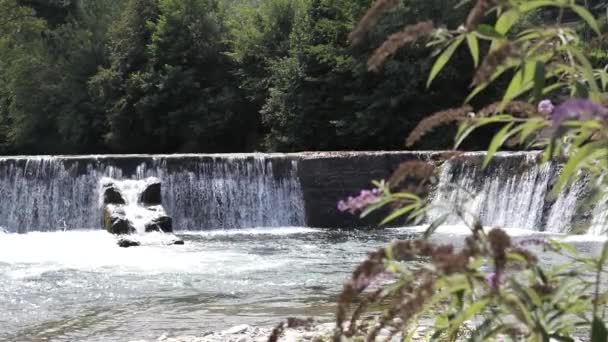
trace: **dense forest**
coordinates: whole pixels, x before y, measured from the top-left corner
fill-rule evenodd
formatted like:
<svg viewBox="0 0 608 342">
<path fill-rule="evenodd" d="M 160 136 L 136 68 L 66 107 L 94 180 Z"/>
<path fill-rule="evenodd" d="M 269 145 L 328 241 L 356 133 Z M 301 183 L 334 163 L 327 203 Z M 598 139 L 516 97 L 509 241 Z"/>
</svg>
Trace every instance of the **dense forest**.
<svg viewBox="0 0 608 342">
<path fill-rule="evenodd" d="M 460 104 L 461 99 L 470 91 L 472 62 L 466 48 L 456 51 L 455 58 L 429 89 L 426 85 L 427 75 L 433 63 L 433 50 L 420 43 L 401 50 L 379 70 L 370 73 L 366 60 L 389 34 L 408 24 L 426 19 L 453 26 L 470 8 L 471 3 L 456 7 L 462 0 L 401 0 L 398 7 L 385 15 L 356 46 L 348 43 L 348 34 L 370 5 L 370 0 L 0 0 L 0 154 L 149 153 L 405 149 L 404 138 L 423 117 L 437 110 Z M 451 129 L 444 129 L 413 148 L 446 148 L 451 140 Z M 589 41 L 589 53 L 598 64 L 605 61 L 603 39 Z M 494 99 L 491 88 L 476 100 L 489 103 Z"/>
</svg>

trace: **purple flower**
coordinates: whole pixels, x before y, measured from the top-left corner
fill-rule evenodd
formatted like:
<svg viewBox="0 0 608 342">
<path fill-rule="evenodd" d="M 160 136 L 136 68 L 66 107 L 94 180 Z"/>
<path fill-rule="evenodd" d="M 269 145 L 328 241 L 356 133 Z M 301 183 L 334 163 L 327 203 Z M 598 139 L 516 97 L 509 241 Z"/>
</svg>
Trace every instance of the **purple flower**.
<svg viewBox="0 0 608 342">
<path fill-rule="evenodd" d="M 376 203 L 380 201 L 382 194 L 382 189 L 374 189 L 372 190 L 362 190 L 358 196 L 354 197 L 350 196 L 346 200 L 342 200 L 337 203 L 337 207 L 339 211 L 344 212 L 348 211 L 352 214 L 362 211 L 368 206 Z"/>
<path fill-rule="evenodd" d="M 546 100 L 542 100 L 538 105 L 538 112 L 541 114 L 548 116 L 552 113 L 555 107 L 551 101 L 552 100 L 544 99 Z"/>
<path fill-rule="evenodd" d="M 554 109 L 551 115 L 551 118 L 553 122 L 553 126 L 560 126 L 564 121 L 571 120 L 583 120 L 606 119 L 608 118 L 608 109 L 587 99 L 571 99 L 564 102 Z"/>
<path fill-rule="evenodd" d="M 492 272 L 486 276 L 486 281 L 489 287 L 490 286 L 493 290 L 497 290 L 499 288 L 500 282 L 500 278 L 498 274 L 494 272 Z"/>
</svg>

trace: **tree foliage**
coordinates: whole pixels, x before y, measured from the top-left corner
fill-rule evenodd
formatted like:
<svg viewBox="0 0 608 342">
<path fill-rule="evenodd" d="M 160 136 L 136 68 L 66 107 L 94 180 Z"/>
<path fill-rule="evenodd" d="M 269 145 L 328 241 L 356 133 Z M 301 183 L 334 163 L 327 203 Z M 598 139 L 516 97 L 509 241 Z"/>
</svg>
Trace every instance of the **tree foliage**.
<svg viewBox="0 0 608 342">
<path fill-rule="evenodd" d="M 421 42 L 400 50 L 376 72 L 368 73 L 367 56 L 381 44 L 386 35 L 397 32 L 406 24 L 423 19 L 444 23 L 450 28 L 470 7 L 469 3 L 454 10 L 457 0 L 399 0 L 397 6 L 380 18 L 355 47 L 348 42 L 348 34 L 373 1 L 369 0 L 232 0 L 98 0 L 0 0 L 0 153 L 207 152 L 248 151 L 256 150 L 279 151 L 363 149 L 404 149 L 404 139 L 421 118 L 445 106 L 456 106 L 468 90 L 473 63 L 465 48 L 455 49 L 454 62 L 447 65 L 430 88 L 426 87 L 427 75 L 433 65 L 428 56 L 434 49 Z M 412 148 L 440 149 L 448 146 L 452 132 L 445 130 Z M 601 40 L 588 48 L 595 53 L 594 63 L 602 63 Z M 485 135 L 482 131 L 469 141 L 469 149 L 483 144 Z M 492 91 L 486 91 L 476 101 L 484 104 L 496 96 Z M 489 47 L 480 42 L 478 47 L 483 51 Z"/>
</svg>

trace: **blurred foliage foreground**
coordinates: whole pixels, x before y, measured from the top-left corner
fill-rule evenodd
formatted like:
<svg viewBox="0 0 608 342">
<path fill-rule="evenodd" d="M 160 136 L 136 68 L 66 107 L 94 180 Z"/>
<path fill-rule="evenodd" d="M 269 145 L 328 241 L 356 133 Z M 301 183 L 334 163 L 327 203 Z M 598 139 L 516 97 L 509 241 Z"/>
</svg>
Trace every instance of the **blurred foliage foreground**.
<svg viewBox="0 0 608 342">
<path fill-rule="evenodd" d="M 581 339 L 597 342 L 607 342 L 605 307 L 608 299 L 605 283 L 608 242 L 598 256 L 584 257 L 568 244 L 543 238 L 512 239 L 506 229 L 482 227 L 478 219 L 456 203 L 445 203 L 453 215 L 458 215 L 471 231 L 461 246 L 441 245 L 429 239 L 447 216 L 431 223 L 422 240 L 397 241 L 372 253 L 355 270 L 339 296 L 334 341 L 375 341 L 381 330 L 386 329 L 407 341 L 412 339 L 418 325 L 425 325 L 425 339 L 443 341 L 468 340 L 574 341 Z M 488 125 L 499 126 L 487 149 L 484 167 L 505 143 L 526 146 L 544 151 L 540 163 L 557 160 L 564 165 L 559 178 L 553 185 L 553 192 L 559 192 L 582 174 L 601 197 L 605 191 L 608 166 L 608 113 L 606 91 L 608 76 L 605 69 L 595 69 L 581 43 L 587 34 L 602 35 L 601 27 L 587 5 L 573 0 L 480 0 L 475 2 L 462 25 L 451 28 L 429 21 L 414 23 L 391 35 L 368 59 L 369 70 L 380 70 L 402 46 L 423 41 L 436 49 L 435 61 L 428 78 L 428 85 L 432 83 L 460 47 L 468 48 L 475 70 L 470 92 L 462 106 L 439 112 L 422 120 L 406 140 L 413 145 L 438 126 L 455 122 L 459 124 L 454 151 L 444 158 L 459 158 L 458 148 L 473 131 Z M 383 224 L 402 216 L 418 223 L 431 208 L 425 194 L 436 178 L 434 167 L 421 161 L 409 161 L 400 166 L 390 179 L 375 183 L 376 189 L 362 191 L 360 195 L 338 203 L 338 210 L 364 216 L 385 205 L 393 209 Z M 390 0 L 376 1 L 349 36 L 355 46 L 377 20 L 396 3 Z M 502 77 L 506 77 L 500 100 L 482 108 L 474 108 L 470 101 Z M 513 31 L 521 21 L 533 14 L 547 11 L 557 12 L 556 22 Z M 536 252 L 558 254 L 563 261 L 553 265 L 540 264 Z M 362 319 L 372 307 L 377 312 L 380 303 L 385 309 L 371 321 Z M 573 17 L 586 27 L 582 30 L 564 19 Z"/>
</svg>

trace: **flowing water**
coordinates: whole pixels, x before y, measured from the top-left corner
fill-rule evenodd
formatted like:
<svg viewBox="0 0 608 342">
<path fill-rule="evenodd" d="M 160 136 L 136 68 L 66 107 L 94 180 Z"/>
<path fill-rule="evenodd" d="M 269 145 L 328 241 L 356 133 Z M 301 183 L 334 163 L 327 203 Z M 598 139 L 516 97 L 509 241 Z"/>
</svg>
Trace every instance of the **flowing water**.
<svg viewBox="0 0 608 342">
<path fill-rule="evenodd" d="M 296 175 L 298 162 L 273 156 L 250 154 L 215 156 L 198 155 L 194 156 L 136 156 L 14 157 L 0 158 L 0 226 L 14 232 L 69 230 L 74 229 L 100 227 L 101 215 L 98 190 L 100 180 L 105 177 L 120 179 L 142 179 L 153 177 L 161 179 L 163 204 L 174 221 L 176 228 L 181 230 L 224 229 L 261 226 L 305 226 L 301 188 Z"/>
<path fill-rule="evenodd" d="M 120 249 L 111 234 L 101 231 L 81 231 L 0 235 L 0 340 L 7 341 L 51 340 L 56 341 L 124 341 L 130 339 L 155 339 L 164 333 L 200 335 L 208 330 L 216 330 L 243 323 L 265 325 L 273 325 L 289 316 L 313 316 L 330 318 L 334 311 L 335 296 L 356 263 L 364 258 L 366 253 L 396 238 L 406 238 L 412 234 L 396 231 L 374 232 L 334 232 L 303 228 L 259 228 L 237 231 L 215 231 L 188 233 L 180 236 L 187 242 L 184 246 L 163 246 L 161 236 L 151 233 L 139 248 Z"/>
<path fill-rule="evenodd" d="M 12 157 L 0 158 L 0 226 L 11 232 L 49 231 L 99 227 L 101 220 L 98 197 L 99 180 L 105 177 L 127 180 L 140 180 L 150 177 L 159 178 L 162 182 L 163 206 L 173 219 L 175 230 L 237 229 L 247 227 L 307 226 L 305 192 L 311 186 L 315 192 L 319 184 L 301 184 L 300 164 L 315 159 L 333 159 L 333 154 L 257 154 L 205 155 Z M 551 188 L 560 171 L 560 165 L 550 163 L 538 164 L 539 152 L 498 153 L 488 168 L 482 168 L 483 153 L 470 152 L 457 159 L 443 163 L 440 167 L 439 184 L 432 195 L 434 208 L 429 219 L 439 218 L 459 204 L 461 212 L 480 218 L 484 225 L 494 225 L 569 234 L 573 226 L 581 225 L 580 218 L 584 217 L 587 233 L 603 236 L 608 218 L 608 196 L 591 210 L 581 213 L 581 199 L 586 197 L 585 180 L 577 182 L 554 197 Z M 404 152 L 403 158 L 429 159 L 437 154 L 433 152 Z M 390 152 L 366 153 L 365 158 L 381 161 L 390 156 Z M 340 196 L 346 197 L 361 189 L 342 184 Z M 336 173 L 316 182 L 330 181 L 342 175 Z M 447 222 L 453 225 L 462 221 L 452 215 Z"/>
<path fill-rule="evenodd" d="M 336 231 L 305 228 L 305 190 L 299 170 L 307 155 L 251 155 L 31 157 L 0 158 L 0 268 L 0 341 L 119 341 L 156 338 L 162 335 L 201 334 L 239 324 L 273 325 L 288 316 L 313 316 L 331 320 L 337 293 L 354 266 L 370 251 L 396 238 L 410 238 L 419 234 L 419 230 L 395 229 L 368 231 Z M 499 153 L 488 169 L 481 168 L 482 153 L 468 153 L 465 160 L 447 162 L 441 166 L 439 184 L 432 195 L 433 210 L 428 219 L 441 217 L 454 203 L 462 203 L 461 211 L 480 218 L 485 226 L 505 226 L 513 234 L 569 233 L 573 223 L 583 216 L 589 218 L 590 229 L 575 242 L 582 252 L 596 254 L 601 246 L 608 216 L 608 197 L 581 215 L 579 202 L 585 195 L 585 181 L 577 182 L 551 199 L 551 186 L 559 172 L 559 165 L 536 163 L 537 153 Z M 113 236 L 99 229 L 101 218 L 98 185 L 104 177 L 119 179 L 124 191 L 136 190 L 148 176 L 161 178 L 163 203 L 185 245 L 170 247 L 161 232 L 138 237 L 143 246 L 121 250 Z M 450 242 L 459 241 L 452 236 L 463 232 L 461 226 L 448 226 L 440 236 Z M 459 225 L 462 220 L 451 216 L 446 223 Z M 558 259 L 546 258 L 542 262 L 557 263 Z M 343 197 L 356 189 L 344 188 Z M 418 153 L 424 159 L 432 154 Z M 322 154 L 310 158 L 324 158 Z"/>
<path fill-rule="evenodd" d="M 337 293 L 355 265 L 369 252 L 396 238 L 407 239 L 417 235 L 420 230 L 394 229 L 371 231 L 331 231 L 295 227 L 289 228 L 264 228 L 186 233 L 182 235 L 186 242 L 185 246 L 164 246 L 162 236 L 151 233 L 139 248 L 122 249 L 116 246 L 114 237 L 102 231 L 81 231 L 0 235 L 0 341 L 123 341 L 143 339 L 153 340 L 166 333 L 170 335 L 201 335 L 210 330 L 215 331 L 240 324 L 271 326 L 289 316 L 314 316 L 322 320 L 332 320 Z M 437 238 L 451 242 L 458 241 L 452 234 L 462 234 L 463 228 L 447 227 Z M 578 243 L 586 253 L 597 253 L 602 244 L 586 240 Z M 559 262 L 551 257 L 543 262 Z M 535 232 L 514 232 L 529 235 Z"/>
</svg>

